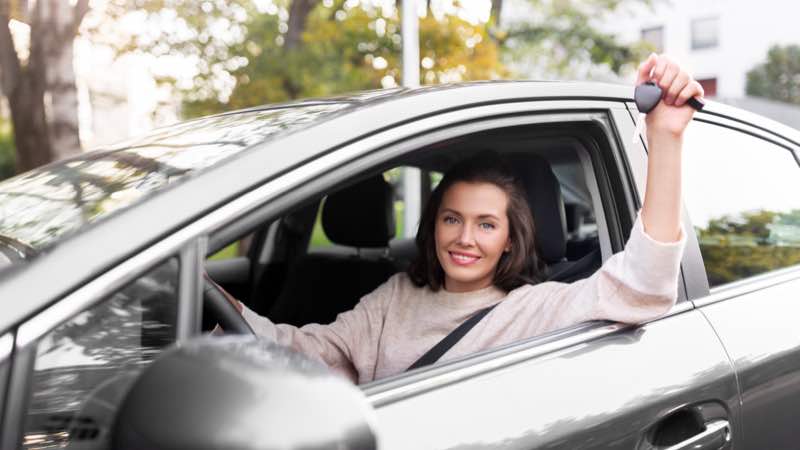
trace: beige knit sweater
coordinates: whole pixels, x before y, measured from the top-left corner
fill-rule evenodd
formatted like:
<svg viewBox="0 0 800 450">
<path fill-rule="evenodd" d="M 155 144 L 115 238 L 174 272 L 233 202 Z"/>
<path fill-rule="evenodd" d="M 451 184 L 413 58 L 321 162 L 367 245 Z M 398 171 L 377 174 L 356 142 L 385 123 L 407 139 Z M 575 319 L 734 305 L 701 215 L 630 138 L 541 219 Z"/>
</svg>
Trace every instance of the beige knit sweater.
<svg viewBox="0 0 800 450">
<path fill-rule="evenodd" d="M 612 256 L 592 277 L 569 284 L 550 282 L 523 286 L 506 294 L 494 286 L 467 293 L 435 292 L 426 287 L 415 287 L 405 273 L 396 274 L 372 292 L 363 297 L 353 310 L 342 313 L 329 325 L 310 324 L 300 328 L 283 324 L 276 324 L 246 308 L 242 314 L 258 335 L 267 337 L 316 358 L 358 383 L 364 383 L 402 372 L 456 327 L 480 309 L 501 302 L 442 357 L 443 361 L 505 344 L 590 320 L 603 319 L 628 323 L 637 323 L 658 317 L 668 311 L 676 301 L 679 266 L 685 240 L 684 235 L 676 243 L 660 243 L 649 237 L 643 230 L 641 220 L 637 219 L 624 251 Z"/>
</svg>

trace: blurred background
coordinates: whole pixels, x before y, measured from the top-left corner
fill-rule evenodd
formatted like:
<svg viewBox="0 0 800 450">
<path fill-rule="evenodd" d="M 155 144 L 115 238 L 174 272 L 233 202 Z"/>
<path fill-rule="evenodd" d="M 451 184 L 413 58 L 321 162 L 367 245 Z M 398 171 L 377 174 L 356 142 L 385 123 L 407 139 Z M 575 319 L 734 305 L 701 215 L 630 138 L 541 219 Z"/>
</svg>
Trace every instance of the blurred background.
<svg viewBox="0 0 800 450">
<path fill-rule="evenodd" d="M 263 104 L 312 97 L 337 95 L 359 90 L 495 79 L 571 79 L 631 83 L 637 63 L 653 51 L 667 53 L 685 65 L 701 82 L 710 98 L 773 118 L 800 130 L 800 32 L 797 27 L 800 3 L 794 0 L 451 0 L 0 0 L 0 179 L 64 157 L 103 146 L 184 119 Z M 418 39 L 418 80 L 403 80 L 402 6 L 412 13 Z"/>
</svg>

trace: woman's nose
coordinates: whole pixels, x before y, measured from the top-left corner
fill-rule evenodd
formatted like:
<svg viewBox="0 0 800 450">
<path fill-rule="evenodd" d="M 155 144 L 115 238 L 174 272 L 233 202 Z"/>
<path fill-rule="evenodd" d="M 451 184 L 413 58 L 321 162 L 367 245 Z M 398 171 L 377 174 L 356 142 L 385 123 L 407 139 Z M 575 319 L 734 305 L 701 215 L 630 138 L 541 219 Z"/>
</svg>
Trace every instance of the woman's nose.
<svg viewBox="0 0 800 450">
<path fill-rule="evenodd" d="M 457 243 L 460 245 L 469 246 L 473 245 L 473 234 L 471 230 L 471 227 L 465 224 L 460 228 Z"/>
</svg>

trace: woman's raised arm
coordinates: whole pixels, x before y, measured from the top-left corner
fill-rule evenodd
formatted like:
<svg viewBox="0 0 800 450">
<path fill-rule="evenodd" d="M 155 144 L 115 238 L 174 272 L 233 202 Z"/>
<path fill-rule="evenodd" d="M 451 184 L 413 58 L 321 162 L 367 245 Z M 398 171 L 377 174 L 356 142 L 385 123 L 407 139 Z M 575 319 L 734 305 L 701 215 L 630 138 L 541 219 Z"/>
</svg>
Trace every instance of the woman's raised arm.
<svg viewBox="0 0 800 450">
<path fill-rule="evenodd" d="M 703 97 L 703 89 L 685 70 L 665 56 L 652 54 L 639 68 L 637 85 L 648 81 L 654 81 L 664 92 L 661 102 L 646 116 L 646 131 L 648 146 L 648 166 L 646 187 L 641 217 L 645 231 L 652 238 L 661 242 L 674 242 L 680 239 L 681 194 L 681 157 L 683 141 L 683 134 L 694 113 L 693 109 L 686 103 L 689 98 L 696 96 Z"/>
</svg>

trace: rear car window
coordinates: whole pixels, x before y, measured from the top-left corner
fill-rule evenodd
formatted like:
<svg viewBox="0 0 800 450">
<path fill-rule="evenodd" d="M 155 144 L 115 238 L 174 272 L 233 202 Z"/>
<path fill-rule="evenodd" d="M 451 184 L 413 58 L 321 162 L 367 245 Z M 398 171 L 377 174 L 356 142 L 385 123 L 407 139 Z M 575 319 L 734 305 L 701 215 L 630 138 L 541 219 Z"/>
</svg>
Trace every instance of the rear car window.
<svg viewBox="0 0 800 450">
<path fill-rule="evenodd" d="M 734 130 L 696 121 L 686 131 L 684 158 L 684 177 L 685 201 L 697 233 L 710 287 L 715 287 L 763 273 L 800 264 L 800 167 L 789 150 L 759 138 Z"/>
</svg>

